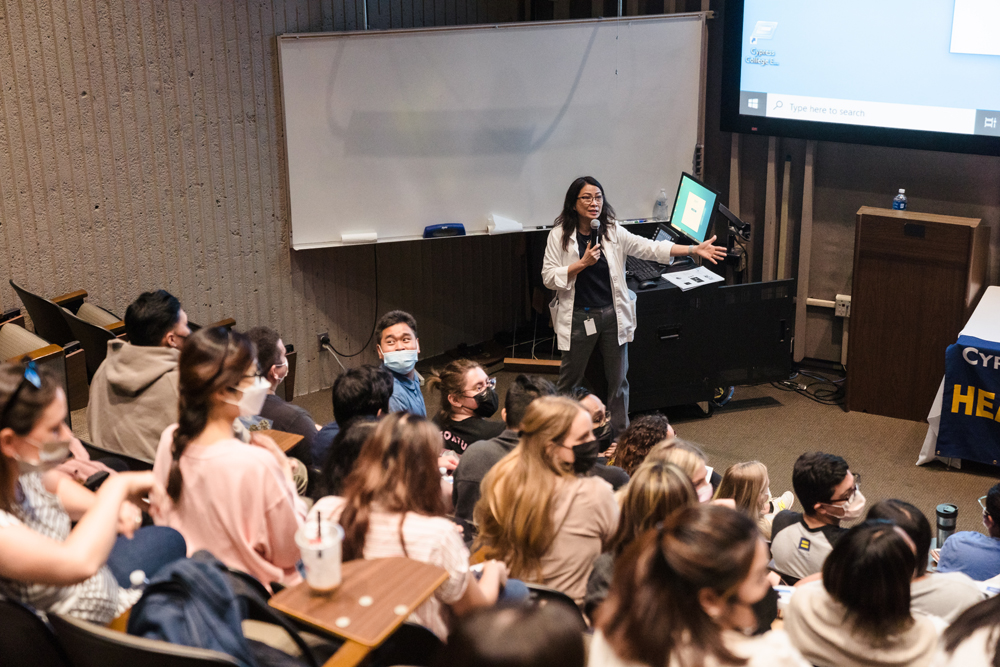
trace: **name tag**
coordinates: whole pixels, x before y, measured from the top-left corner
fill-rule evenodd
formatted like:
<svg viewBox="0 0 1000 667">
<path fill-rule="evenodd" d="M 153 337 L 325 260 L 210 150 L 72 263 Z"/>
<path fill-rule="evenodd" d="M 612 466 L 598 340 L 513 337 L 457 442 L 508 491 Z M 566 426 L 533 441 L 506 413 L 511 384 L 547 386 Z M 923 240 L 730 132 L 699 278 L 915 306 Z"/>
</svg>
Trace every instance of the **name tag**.
<svg viewBox="0 0 1000 667">
<path fill-rule="evenodd" d="M 592 317 L 585 320 L 584 323 L 585 331 L 587 336 L 595 335 L 597 332 L 596 325 L 594 320 Z"/>
</svg>

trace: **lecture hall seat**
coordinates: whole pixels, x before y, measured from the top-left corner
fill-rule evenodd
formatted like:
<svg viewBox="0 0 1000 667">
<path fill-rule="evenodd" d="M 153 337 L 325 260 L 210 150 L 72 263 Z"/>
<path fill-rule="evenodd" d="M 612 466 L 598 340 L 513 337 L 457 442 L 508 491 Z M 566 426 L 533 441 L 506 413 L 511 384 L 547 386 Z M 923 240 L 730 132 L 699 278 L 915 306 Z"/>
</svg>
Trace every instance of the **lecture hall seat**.
<svg viewBox="0 0 1000 667">
<path fill-rule="evenodd" d="M 49 620 L 55 634 L 66 653 L 72 657 L 74 667 L 133 667 L 138 664 L 144 667 L 191 667 L 234 666 L 239 664 L 233 657 L 216 651 L 184 646 L 133 636 L 82 620 L 56 614 L 49 614 Z"/>
<path fill-rule="evenodd" d="M 33 667 L 72 667 L 55 635 L 43 619 L 30 607 L 0 596 L 0 656 L 3 656 L 3 664 L 12 666 L 29 665 Z"/>
</svg>

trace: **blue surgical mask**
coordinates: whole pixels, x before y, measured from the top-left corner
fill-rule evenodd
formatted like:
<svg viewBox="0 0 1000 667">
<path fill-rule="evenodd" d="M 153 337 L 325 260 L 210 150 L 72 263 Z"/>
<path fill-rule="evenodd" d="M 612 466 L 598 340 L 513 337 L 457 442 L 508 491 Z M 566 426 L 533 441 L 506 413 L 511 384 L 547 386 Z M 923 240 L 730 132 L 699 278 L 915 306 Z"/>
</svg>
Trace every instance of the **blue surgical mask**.
<svg viewBox="0 0 1000 667">
<path fill-rule="evenodd" d="M 399 350 L 383 353 L 383 360 L 385 367 L 394 372 L 401 375 L 407 375 L 413 370 L 418 359 L 418 350 Z"/>
</svg>

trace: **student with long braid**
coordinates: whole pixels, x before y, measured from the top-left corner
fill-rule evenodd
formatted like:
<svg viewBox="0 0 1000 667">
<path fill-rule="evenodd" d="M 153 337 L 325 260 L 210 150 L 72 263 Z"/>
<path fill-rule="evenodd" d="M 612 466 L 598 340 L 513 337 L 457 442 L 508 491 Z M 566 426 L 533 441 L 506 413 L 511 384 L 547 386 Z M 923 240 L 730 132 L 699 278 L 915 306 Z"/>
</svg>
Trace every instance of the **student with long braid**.
<svg viewBox="0 0 1000 667">
<path fill-rule="evenodd" d="M 179 422 L 167 428 L 160 439 L 153 471 L 165 488 L 169 497 L 156 522 L 176 528 L 186 539 L 189 554 L 204 548 L 229 567 L 251 573 L 267 587 L 274 581 L 289 585 L 301 581 L 296 567 L 300 555 L 293 536 L 306 515 L 305 503 L 296 494 L 288 459 L 271 438 L 254 433 L 247 444 L 235 437 L 232 424 L 238 416 L 258 414 L 269 385 L 258 376 L 253 345 L 245 335 L 218 328 L 200 330 L 190 336 L 181 353 L 179 363 Z"/>
</svg>

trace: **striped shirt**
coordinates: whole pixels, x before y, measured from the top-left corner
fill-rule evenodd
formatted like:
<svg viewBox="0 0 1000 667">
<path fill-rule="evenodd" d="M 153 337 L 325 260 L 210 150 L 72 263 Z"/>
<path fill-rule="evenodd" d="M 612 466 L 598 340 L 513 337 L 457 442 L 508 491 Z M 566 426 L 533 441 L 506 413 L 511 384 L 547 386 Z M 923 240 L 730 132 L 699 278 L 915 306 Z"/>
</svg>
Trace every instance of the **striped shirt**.
<svg viewBox="0 0 1000 667">
<path fill-rule="evenodd" d="M 72 586 L 59 586 L 19 581 L 0 577 L 0 594 L 29 605 L 41 612 L 55 612 L 105 625 L 132 606 L 142 593 L 138 590 L 120 589 L 108 566 L 103 566 L 98 572 L 88 579 Z M 13 513 L 0 511 L 0 528 L 22 525 L 55 541 L 64 542 L 70 535 L 71 521 L 58 498 L 44 489 L 41 474 L 37 472 L 21 475 L 18 482 L 18 506 Z"/>
<path fill-rule="evenodd" d="M 414 611 L 409 620 L 428 628 L 445 641 L 449 630 L 449 611 L 447 607 L 461 599 L 465 594 L 469 578 L 469 552 L 455 524 L 446 518 L 426 516 L 411 512 L 404 514 L 372 510 L 363 552 L 365 560 L 393 557 L 404 557 L 438 566 L 446 570 L 449 577 L 432 597 Z M 316 501 L 307 520 L 315 520 L 318 511 L 322 519 L 338 522 L 346 501 L 342 497 L 329 496 Z M 405 552 L 400 539 L 401 521 Z"/>
</svg>

